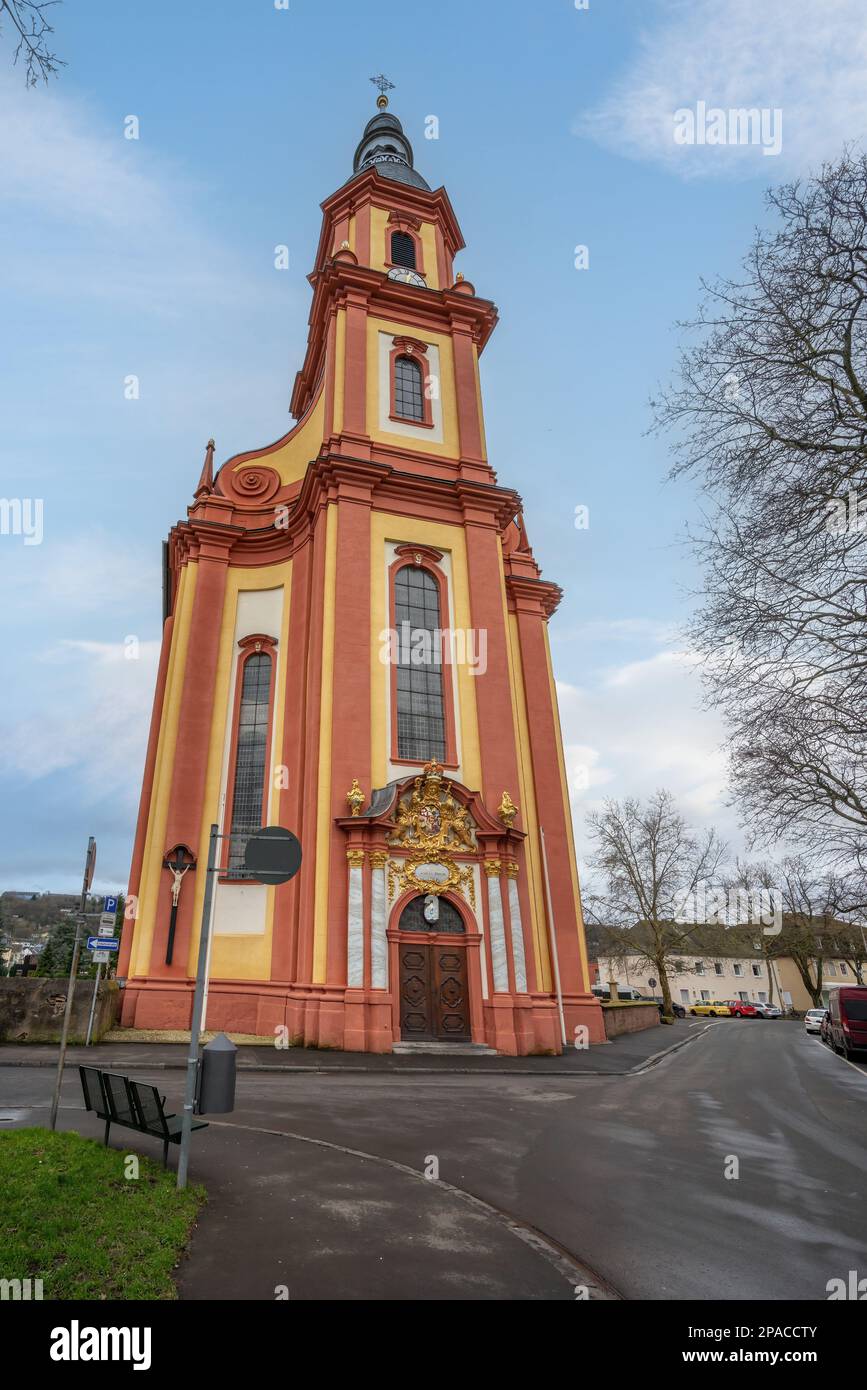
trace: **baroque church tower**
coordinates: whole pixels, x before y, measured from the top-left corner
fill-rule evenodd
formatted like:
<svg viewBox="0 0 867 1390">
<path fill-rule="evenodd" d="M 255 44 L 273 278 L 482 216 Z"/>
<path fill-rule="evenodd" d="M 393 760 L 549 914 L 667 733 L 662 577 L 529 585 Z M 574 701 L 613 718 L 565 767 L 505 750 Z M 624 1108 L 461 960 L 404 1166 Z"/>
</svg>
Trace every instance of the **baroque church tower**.
<svg viewBox="0 0 867 1390">
<path fill-rule="evenodd" d="M 137 911 L 121 950 L 125 1026 L 189 1028 L 211 823 L 224 835 L 213 908 L 207 1027 L 268 1036 L 283 1026 L 298 1044 L 384 1053 L 405 1043 L 486 1046 L 506 1055 L 558 1052 L 584 1025 L 589 1042 L 605 1039 L 600 1008 L 591 991 L 547 626 L 562 592 L 542 577 L 528 541 L 518 493 L 497 481 L 486 451 L 478 361 L 497 323 L 497 310 L 452 265 L 465 243 L 446 190 L 431 190 L 415 166 L 410 143 L 383 94 L 356 150 L 351 178 L 323 204 L 306 354 L 291 397 L 295 427 L 275 443 L 230 458 L 215 475 L 211 441 L 187 520 L 173 527 L 167 544 L 164 631 L 129 886 Z M 252 881 L 243 867 L 246 838 L 263 823 L 287 826 L 301 841 L 304 862 L 296 878 L 277 888 Z"/>
</svg>

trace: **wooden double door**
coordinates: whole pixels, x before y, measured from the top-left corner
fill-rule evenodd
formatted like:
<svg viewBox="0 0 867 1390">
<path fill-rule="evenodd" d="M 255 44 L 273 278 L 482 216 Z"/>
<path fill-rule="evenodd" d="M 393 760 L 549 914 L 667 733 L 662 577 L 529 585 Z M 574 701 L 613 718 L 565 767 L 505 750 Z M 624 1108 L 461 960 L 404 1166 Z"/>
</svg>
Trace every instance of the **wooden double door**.
<svg viewBox="0 0 867 1390">
<path fill-rule="evenodd" d="M 429 941 L 402 941 L 399 946 L 399 987 L 401 1040 L 406 1041 L 467 1041 L 471 1039 L 466 947 L 434 939 Z"/>
</svg>

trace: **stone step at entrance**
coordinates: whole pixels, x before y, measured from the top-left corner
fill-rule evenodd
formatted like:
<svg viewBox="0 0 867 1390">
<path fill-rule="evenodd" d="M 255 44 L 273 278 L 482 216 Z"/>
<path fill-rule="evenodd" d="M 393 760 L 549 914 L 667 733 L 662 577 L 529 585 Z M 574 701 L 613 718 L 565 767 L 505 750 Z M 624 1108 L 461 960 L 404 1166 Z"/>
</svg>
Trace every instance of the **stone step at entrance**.
<svg viewBox="0 0 867 1390">
<path fill-rule="evenodd" d="M 396 1055 L 476 1056 L 498 1056 L 496 1050 L 484 1044 L 475 1044 L 467 1042 L 457 1043 L 448 1043 L 432 1041 L 422 1041 L 418 1042 L 396 1042 L 392 1048 L 392 1053 Z"/>
</svg>

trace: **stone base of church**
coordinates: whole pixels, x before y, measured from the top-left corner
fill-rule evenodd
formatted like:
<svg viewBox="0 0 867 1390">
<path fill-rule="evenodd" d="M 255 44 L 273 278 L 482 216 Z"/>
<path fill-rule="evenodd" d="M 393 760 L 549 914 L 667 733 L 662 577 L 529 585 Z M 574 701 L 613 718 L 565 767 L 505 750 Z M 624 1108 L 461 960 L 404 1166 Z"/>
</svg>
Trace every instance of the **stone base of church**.
<svg viewBox="0 0 867 1390">
<path fill-rule="evenodd" d="M 285 1045 L 365 1053 L 390 1053 L 400 1036 L 394 997 L 389 991 L 213 979 L 208 986 L 207 1029 L 272 1038 Z M 563 1050 L 557 997 L 537 992 L 533 994 L 496 994 L 473 1011 L 472 1041 L 488 1045 L 504 1056 L 559 1055 Z M 122 996 L 121 1027 L 150 1030 L 189 1029 L 192 1015 L 194 980 L 129 979 Z M 564 995 L 563 1008 L 568 1046 L 606 1042 L 601 1006 L 592 995 Z"/>
</svg>

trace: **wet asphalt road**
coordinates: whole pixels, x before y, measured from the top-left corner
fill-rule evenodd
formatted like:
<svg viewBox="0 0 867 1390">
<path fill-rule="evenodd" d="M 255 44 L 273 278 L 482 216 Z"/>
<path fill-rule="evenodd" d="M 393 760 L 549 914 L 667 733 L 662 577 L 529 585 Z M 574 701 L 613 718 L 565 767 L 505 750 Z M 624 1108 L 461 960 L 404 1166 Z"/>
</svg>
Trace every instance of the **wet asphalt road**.
<svg viewBox="0 0 867 1390">
<path fill-rule="evenodd" d="M 827 1280 L 867 1270 L 867 1073 L 838 1058 L 797 1024 L 725 1019 L 643 1074 L 613 1077 L 558 1077 L 239 1074 L 236 1111 L 226 1120 L 238 1129 L 215 1127 L 199 1141 L 201 1169 L 208 1167 L 207 1144 L 227 1175 L 222 1200 L 244 1211 L 244 1186 L 263 1192 L 256 1156 L 286 1186 L 294 1173 L 307 1187 L 338 1163 L 349 1222 L 331 1290 L 332 1297 L 365 1296 L 352 1290 L 352 1241 L 358 1241 L 368 1268 L 401 1219 L 416 1222 L 420 1197 L 404 1192 L 379 1228 L 376 1205 L 353 1204 L 352 1171 L 358 1172 L 359 1193 L 373 1170 L 368 1160 L 343 1148 L 388 1159 L 420 1172 L 435 1156 L 440 1178 L 541 1230 L 602 1276 L 626 1299 L 825 1299 Z M 0 1068 L 0 1105 L 20 1123 L 38 1123 L 52 1080 L 44 1069 Z M 193 1243 L 191 1273 L 198 1255 L 206 1277 L 209 1239 L 214 1245 L 226 1213 L 215 1199 Z M 64 1088 L 64 1123 L 92 1132 L 71 1109 L 81 1103 L 74 1074 Z M 546 1289 L 547 1272 L 533 1293 L 533 1271 L 526 1269 L 514 1296 L 563 1297 Z M 448 1292 L 426 1293 L 422 1263 L 414 1287 L 404 1282 L 398 1297 L 447 1297 Z M 179 1072 L 153 1078 L 177 1101 L 183 1082 Z M 478 1296 L 508 1297 L 506 1271 Z M 319 1296 L 329 1296 L 328 1261 L 318 1260 Z M 308 1212 L 297 1230 L 308 1240 L 314 1239 L 315 1213 Z M 381 1165 L 384 1183 L 400 1188 L 397 1171 Z M 302 1142 L 301 1135 L 341 1147 L 328 1151 Z M 235 1145 L 234 1178 L 224 1154 Z M 294 1136 L 256 1135 L 257 1127 Z M 210 1296 L 191 1287 L 186 1296 Z"/>
</svg>

